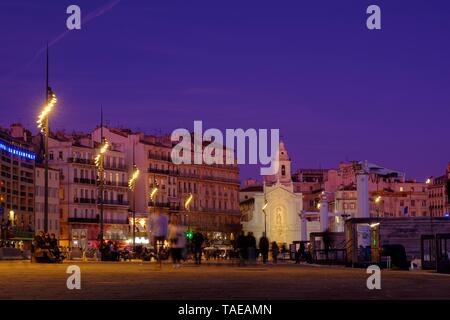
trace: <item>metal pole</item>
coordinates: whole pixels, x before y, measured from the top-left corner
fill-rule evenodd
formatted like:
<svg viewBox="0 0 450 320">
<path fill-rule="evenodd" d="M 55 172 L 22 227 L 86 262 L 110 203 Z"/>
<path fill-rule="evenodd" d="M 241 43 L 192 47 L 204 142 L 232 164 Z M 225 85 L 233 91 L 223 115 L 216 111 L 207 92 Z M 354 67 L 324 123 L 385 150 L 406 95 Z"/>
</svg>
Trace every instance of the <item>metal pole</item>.
<svg viewBox="0 0 450 320">
<path fill-rule="evenodd" d="M 136 212 L 136 208 L 135 195 L 136 189 L 135 189 L 131 192 L 133 192 L 133 208 L 132 215 L 133 221 L 132 225 L 133 229 L 132 235 L 133 239 L 133 252 L 136 252 L 136 248 L 135 237 L 136 237 L 135 233 L 136 229 L 135 222 L 136 222 L 135 218 Z M 135 143 L 133 143 L 133 170 L 136 170 L 135 159 Z"/>
<path fill-rule="evenodd" d="M 44 151 L 44 163 L 45 171 L 44 175 L 45 179 L 44 192 L 44 232 L 48 232 L 48 192 L 48 158 L 49 160 L 48 152 L 48 139 L 50 130 L 49 129 L 49 116 L 47 115 L 45 119 L 45 131 L 44 136 L 45 134 Z M 49 84 L 49 63 L 48 46 L 48 42 L 47 45 L 46 68 L 46 104 L 48 104 L 50 91 Z"/>
<path fill-rule="evenodd" d="M 103 156 L 101 156 L 100 160 L 100 162 L 101 160 L 99 174 L 100 172 L 100 181 L 99 185 L 100 193 L 100 239 L 103 243 L 104 237 L 104 208 L 103 199 L 104 195 L 103 192 L 104 177 L 103 160 Z M 104 142 L 103 131 L 103 115 L 102 106 L 101 109 L 101 144 L 105 143 Z"/>
<path fill-rule="evenodd" d="M 135 191 L 133 191 L 133 213 L 132 211 L 133 219 L 133 234 L 132 232 L 133 240 L 133 252 L 137 251 L 136 250 L 135 237 L 136 237 L 135 232 L 136 228 L 135 223 L 136 222 L 135 219 L 136 210 L 135 208 L 136 204 L 135 199 Z"/>
<path fill-rule="evenodd" d="M 265 219 L 264 218 L 265 222 L 264 220 L 265 224 L 264 222 L 265 228 L 265 235 L 267 238 L 267 233 L 266 218 L 266 213 L 264 209 L 263 211 L 264 215 Z"/>
</svg>

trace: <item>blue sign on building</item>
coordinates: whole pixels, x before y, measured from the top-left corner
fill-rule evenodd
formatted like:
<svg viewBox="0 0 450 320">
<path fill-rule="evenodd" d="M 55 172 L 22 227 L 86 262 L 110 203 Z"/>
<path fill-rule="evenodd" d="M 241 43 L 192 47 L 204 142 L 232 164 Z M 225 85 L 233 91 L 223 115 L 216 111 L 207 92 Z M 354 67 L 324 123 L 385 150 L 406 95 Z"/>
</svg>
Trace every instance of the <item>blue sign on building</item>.
<svg viewBox="0 0 450 320">
<path fill-rule="evenodd" d="M 14 147 L 15 146 L 11 146 L 2 142 L 0 142 L 0 149 L 6 151 L 11 154 L 17 155 L 21 157 L 27 158 L 31 160 L 35 160 L 35 154 L 26 150 Z"/>
</svg>

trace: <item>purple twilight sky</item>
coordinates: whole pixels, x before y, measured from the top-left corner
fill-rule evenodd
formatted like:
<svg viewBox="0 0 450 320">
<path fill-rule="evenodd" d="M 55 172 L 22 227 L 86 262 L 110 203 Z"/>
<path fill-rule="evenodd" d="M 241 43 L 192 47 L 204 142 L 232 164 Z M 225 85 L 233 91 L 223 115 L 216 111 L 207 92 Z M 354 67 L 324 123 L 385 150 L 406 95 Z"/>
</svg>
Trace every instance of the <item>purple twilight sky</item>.
<svg viewBox="0 0 450 320">
<path fill-rule="evenodd" d="M 106 123 L 154 133 L 169 133 L 177 127 L 192 129 L 194 120 L 203 120 L 204 128 L 279 128 L 295 167 L 336 167 L 340 160 L 363 159 L 406 172 L 407 176 L 421 178 L 442 174 L 450 160 L 449 135 L 450 107 L 450 2 L 446 0 L 423 1 L 303 0 L 290 1 L 216 0 L 197 1 L 61 0 L 1 0 L 0 8 L 0 126 L 7 126 L 12 122 L 20 122 L 32 129 L 43 99 L 45 84 L 45 56 L 42 50 L 47 40 L 51 42 L 50 55 L 51 85 L 60 99 L 51 121 L 52 128 L 90 130 L 98 123 L 100 106 L 104 106 Z M 366 27 L 366 7 L 377 3 L 382 9 L 382 31 L 369 31 Z M 66 8 L 71 4 L 80 5 L 82 13 L 82 30 L 66 31 Z M 258 170 L 254 166 L 243 168 L 242 177 L 257 176 Z"/>
</svg>

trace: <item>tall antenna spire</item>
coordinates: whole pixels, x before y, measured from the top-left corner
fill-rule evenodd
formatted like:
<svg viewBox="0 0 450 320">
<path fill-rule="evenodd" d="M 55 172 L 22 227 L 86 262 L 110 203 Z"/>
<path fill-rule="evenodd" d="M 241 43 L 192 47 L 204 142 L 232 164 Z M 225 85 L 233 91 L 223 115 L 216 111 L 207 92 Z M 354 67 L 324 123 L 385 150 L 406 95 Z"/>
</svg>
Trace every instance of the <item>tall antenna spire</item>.
<svg viewBox="0 0 450 320">
<path fill-rule="evenodd" d="M 103 133 L 103 109 L 101 104 L 101 124 L 100 122 L 101 130 L 101 143 L 103 143 L 103 138 L 104 140 Z"/>
<path fill-rule="evenodd" d="M 48 102 L 49 84 L 49 51 L 48 42 L 47 42 L 46 59 L 46 87 L 45 91 L 46 103 Z"/>
</svg>

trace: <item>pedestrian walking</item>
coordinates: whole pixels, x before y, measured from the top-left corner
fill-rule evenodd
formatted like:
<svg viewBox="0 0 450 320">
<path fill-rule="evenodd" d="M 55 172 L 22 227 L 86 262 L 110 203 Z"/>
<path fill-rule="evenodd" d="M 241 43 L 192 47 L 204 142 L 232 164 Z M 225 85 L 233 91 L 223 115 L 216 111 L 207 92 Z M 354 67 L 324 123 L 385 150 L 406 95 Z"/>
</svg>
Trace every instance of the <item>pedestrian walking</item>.
<svg viewBox="0 0 450 320">
<path fill-rule="evenodd" d="M 192 239 L 194 247 L 194 252 L 195 264 L 201 265 L 202 256 L 203 244 L 205 239 L 202 233 L 197 231 L 193 236 L 193 239 Z"/>
<path fill-rule="evenodd" d="M 185 231 L 183 226 L 179 225 L 178 221 L 178 217 L 174 216 L 171 220 L 171 222 L 168 227 L 168 236 L 170 244 L 170 248 L 173 262 L 173 268 L 179 268 L 182 257 L 182 252 L 186 245 L 186 238 L 184 232 Z"/>
<path fill-rule="evenodd" d="M 269 241 L 267 237 L 266 236 L 265 231 L 259 241 L 259 249 L 261 253 L 262 257 L 263 263 L 266 264 L 268 260 L 269 245 Z"/>
<path fill-rule="evenodd" d="M 237 248 L 240 261 L 239 265 L 244 265 L 246 260 L 247 260 L 247 255 L 246 236 L 245 237 L 244 232 L 241 231 L 237 239 Z"/>
<path fill-rule="evenodd" d="M 256 262 L 256 240 L 254 236 L 253 237 L 253 232 L 248 232 L 246 239 L 247 254 L 248 256 L 249 263 L 253 264 L 254 263 Z"/>
<path fill-rule="evenodd" d="M 272 242 L 272 257 L 273 263 L 275 263 L 276 264 L 278 260 L 279 248 L 276 242 L 274 242 L 276 241 Z"/>
</svg>

